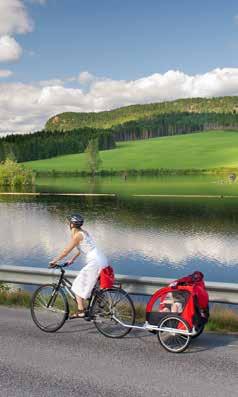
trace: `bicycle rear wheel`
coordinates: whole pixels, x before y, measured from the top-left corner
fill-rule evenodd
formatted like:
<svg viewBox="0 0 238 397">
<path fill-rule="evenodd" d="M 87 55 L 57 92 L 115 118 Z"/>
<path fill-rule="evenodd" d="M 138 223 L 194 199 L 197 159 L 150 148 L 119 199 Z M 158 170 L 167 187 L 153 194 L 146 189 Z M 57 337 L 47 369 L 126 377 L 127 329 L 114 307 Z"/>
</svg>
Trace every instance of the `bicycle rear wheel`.
<svg viewBox="0 0 238 397">
<path fill-rule="evenodd" d="M 111 288 L 113 289 L 102 290 L 97 296 L 92 307 L 92 316 L 96 327 L 100 333 L 107 337 L 114 338 L 121 338 L 128 334 L 131 330 L 131 327 L 126 327 L 120 324 L 116 319 L 124 323 L 129 326 L 134 325 L 135 321 L 135 310 L 134 305 L 129 295 L 123 290 L 119 288 Z"/>
<path fill-rule="evenodd" d="M 191 340 L 190 335 L 186 335 L 190 332 L 190 328 L 187 322 L 178 315 L 168 315 L 167 317 L 163 318 L 159 324 L 159 327 L 163 329 L 157 333 L 158 338 L 161 344 L 167 351 L 175 353 L 179 353 L 184 351 L 188 346 Z"/>
<path fill-rule="evenodd" d="M 57 292 L 56 285 L 45 285 L 38 288 L 35 292 L 32 297 L 31 306 L 31 312 L 32 318 L 35 323 L 42 331 L 47 332 L 54 332 L 61 328 L 68 317 L 69 311 L 68 302 L 64 293 L 60 288 Z"/>
</svg>

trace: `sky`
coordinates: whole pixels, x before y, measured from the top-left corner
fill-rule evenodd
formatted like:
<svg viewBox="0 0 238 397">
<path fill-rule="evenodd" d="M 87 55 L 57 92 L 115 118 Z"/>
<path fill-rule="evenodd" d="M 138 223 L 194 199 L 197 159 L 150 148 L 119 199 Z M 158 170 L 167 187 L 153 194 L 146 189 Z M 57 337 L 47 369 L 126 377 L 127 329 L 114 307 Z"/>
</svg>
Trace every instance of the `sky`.
<svg viewBox="0 0 238 397">
<path fill-rule="evenodd" d="M 238 95 L 238 3 L 234 0 L 146 0 L 0 0 L 0 133 L 13 132 L 30 132 L 42 129 L 48 118 L 58 113 L 69 111 L 85 112 L 106 110 L 138 103 L 147 103 L 191 97 L 207 97 L 227 95 Z"/>
</svg>

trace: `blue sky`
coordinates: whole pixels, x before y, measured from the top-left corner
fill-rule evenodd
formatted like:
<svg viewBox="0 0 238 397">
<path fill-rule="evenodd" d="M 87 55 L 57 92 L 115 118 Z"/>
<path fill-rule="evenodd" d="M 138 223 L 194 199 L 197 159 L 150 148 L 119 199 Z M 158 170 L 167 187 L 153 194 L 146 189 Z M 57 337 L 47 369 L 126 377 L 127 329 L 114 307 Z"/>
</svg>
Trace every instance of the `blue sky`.
<svg viewBox="0 0 238 397">
<path fill-rule="evenodd" d="M 41 128 L 48 117 L 58 112 L 70 110 L 77 111 L 98 111 L 136 103 L 155 102 L 183 97 L 202 96 L 238 95 L 238 3 L 234 0 L 205 1 L 171 0 L 6 0 L 0 0 L 0 107 L 5 110 L 4 116 L 0 116 L 0 131 Z M 23 97 L 25 103 L 20 103 Z"/>
<path fill-rule="evenodd" d="M 20 62 L 12 67 L 15 74 L 14 78 L 23 81 L 48 79 L 73 75 L 81 71 L 86 70 L 101 77 L 105 76 L 115 79 L 134 79 L 157 72 L 163 73 L 170 69 L 178 69 L 190 74 L 203 73 L 217 67 L 236 67 L 238 63 L 238 24 L 234 19 L 238 12 L 238 2 L 233 0 L 225 1 L 157 0 L 90 0 L 86 1 L 76 0 L 48 0 L 43 7 L 36 4 L 28 4 L 29 13 L 35 24 L 35 30 L 29 34 L 18 36 L 18 41 L 26 51 Z"/>
</svg>

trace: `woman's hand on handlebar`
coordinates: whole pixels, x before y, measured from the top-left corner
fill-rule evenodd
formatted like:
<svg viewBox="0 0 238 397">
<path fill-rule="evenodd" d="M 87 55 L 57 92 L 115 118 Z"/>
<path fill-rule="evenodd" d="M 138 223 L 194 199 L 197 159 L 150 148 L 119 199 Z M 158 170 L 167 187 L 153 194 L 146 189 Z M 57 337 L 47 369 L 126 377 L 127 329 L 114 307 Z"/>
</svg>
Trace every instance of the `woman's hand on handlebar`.
<svg viewBox="0 0 238 397">
<path fill-rule="evenodd" d="M 58 263 L 54 261 L 50 261 L 52 262 L 49 262 L 49 267 L 51 268 L 55 268 L 58 264 Z"/>
<path fill-rule="evenodd" d="M 74 258 L 73 258 L 67 262 L 68 266 L 72 265 L 74 262 Z"/>
</svg>

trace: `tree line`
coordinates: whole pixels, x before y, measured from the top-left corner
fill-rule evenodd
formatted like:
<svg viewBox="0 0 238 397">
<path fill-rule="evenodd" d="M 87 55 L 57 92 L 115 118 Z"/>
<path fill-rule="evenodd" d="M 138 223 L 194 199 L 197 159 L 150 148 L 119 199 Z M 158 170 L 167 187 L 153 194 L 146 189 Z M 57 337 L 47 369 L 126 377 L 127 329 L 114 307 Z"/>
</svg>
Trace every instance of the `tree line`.
<svg viewBox="0 0 238 397">
<path fill-rule="evenodd" d="M 5 160 L 8 158 L 20 162 L 35 160 L 40 159 L 44 159 L 60 155 L 84 152 L 91 140 L 97 140 L 99 150 L 111 149 L 115 147 L 115 142 L 111 131 L 84 128 L 66 132 L 52 131 L 45 131 L 45 130 L 30 134 L 20 135 L 9 135 L 1 139 L 0 140 L 0 162 Z"/>
<path fill-rule="evenodd" d="M 154 117 L 135 120 L 120 124 L 110 129 L 82 128 L 66 131 L 51 131 L 45 130 L 30 134 L 22 135 L 10 135 L 0 139 L 0 161 L 4 161 L 7 158 L 21 162 L 48 158 L 66 154 L 80 153 L 84 152 L 91 142 L 97 142 L 97 146 L 99 150 L 111 149 L 115 147 L 115 141 L 121 141 L 143 139 L 191 133 L 214 129 L 229 129 L 238 130 L 238 113 L 234 112 L 227 113 L 205 112 L 198 113 L 192 112 L 172 112 L 158 115 Z M 95 151 L 92 146 L 91 151 Z"/>
<path fill-rule="evenodd" d="M 174 113 L 164 114 L 153 118 L 134 121 L 131 121 L 117 126 L 112 130 L 115 141 L 122 141 L 143 139 L 191 133 L 217 129 L 231 129 L 238 130 L 238 114 L 234 113 L 199 113 L 186 112 L 182 113 Z"/>
</svg>

